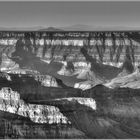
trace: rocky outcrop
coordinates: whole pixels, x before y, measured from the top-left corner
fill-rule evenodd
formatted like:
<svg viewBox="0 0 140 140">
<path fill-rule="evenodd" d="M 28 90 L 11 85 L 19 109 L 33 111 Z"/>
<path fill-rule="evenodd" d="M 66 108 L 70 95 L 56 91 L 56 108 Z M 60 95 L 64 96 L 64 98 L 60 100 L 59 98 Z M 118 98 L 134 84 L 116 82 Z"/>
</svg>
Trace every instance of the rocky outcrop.
<svg viewBox="0 0 140 140">
<path fill-rule="evenodd" d="M 74 88 L 79 88 L 83 90 L 89 89 L 99 84 L 101 84 L 105 83 L 105 80 L 100 77 L 94 73 L 94 72 L 90 70 L 87 70 L 82 72 L 76 77 L 80 79 L 84 79 L 87 81 L 76 83 L 74 86 Z"/>
<path fill-rule="evenodd" d="M 53 106 L 42 105 L 30 104 L 25 103 L 21 98 L 20 100 L 20 94 L 17 92 L 16 92 L 9 88 L 2 88 L 0 91 L 0 110 L 19 115 L 30 119 L 32 122 L 37 123 L 44 124 L 42 123 L 51 124 L 56 124 L 60 123 L 65 124 L 68 122 L 67 118 L 60 113 L 58 108 L 57 108 Z"/>
<path fill-rule="evenodd" d="M 134 73 L 125 75 L 123 76 L 124 75 L 119 75 L 119 76 L 113 79 L 109 82 L 105 84 L 104 85 L 110 88 L 123 87 L 128 87 L 134 89 L 140 89 L 140 84 L 139 86 L 140 80 L 140 75 L 139 71 L 135 71 Z"/>
</svg>

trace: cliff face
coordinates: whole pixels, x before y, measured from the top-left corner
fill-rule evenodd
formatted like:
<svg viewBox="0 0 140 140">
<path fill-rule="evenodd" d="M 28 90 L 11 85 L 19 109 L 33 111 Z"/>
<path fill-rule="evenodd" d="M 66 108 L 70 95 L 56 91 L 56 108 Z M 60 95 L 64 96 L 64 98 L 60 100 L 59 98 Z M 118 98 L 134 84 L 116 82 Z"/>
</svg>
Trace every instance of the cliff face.
<svg viewBox="0 0 140 140">
<path fill-rule="evenodd" d="M 13 52 L 15 48 L 14 46 L 21 46 L 21 49 L 17 47 L 17 51 L 19 51 L 23 50 L 24 47 L 29 49 L 29 48 L 33 49 L 31 51 L 35 53 L 36 55 L 37 56 L 46 60 L 49 62 L 50 61 L 54 58 L 55 59 L 57 59 L 57 61 L 61 61 L 65 59 L 65 60 L 73 62 L 75 67 L 79 67 L 83 66 L 86 67 L 87 63 L 84 56 L 83 55 L 80 51 L 81 47 L 86 45 L 84 44 L 85 40 L 84 39 L 82 40 L 75 40 L 77 39 L 69 40 L 51 40 L 37 39 L 35 40 L 36 44 L 34 46 L 33 41 L 34 40 L 23 39 L 25 40 L 13 39 L 6 39 L 0 40 L 1 47 L 5 49 L 1 49 L 2 54 L 3 53 L 6 53 L 8 56 Z M 109 51 L 112 44 L 112 41 L 110 40 L 106 40 L 105 46 L 106 44 L 106 50 L 103 55 L 104 59 L 103 58 L 103 63 L 117 65 L 115 66 L 119 65 L 119 62 L 123 63 L 126 49 L 126 46 L 130 44 L 130 41 L 126 39 L 123 45 L 122 49 L 124 49 L 120 51 L 120 60 L 117 62 L 115 62 L 115 60 L 111 62 L 110 57 Z M 93 57 L 99 60 L 99 53 L 97 48 L 96 47 L 96 42 L 95 40 L 91 40 L 90 45 L 92 46 L 88 47 L 87 45 L 88 54 Z M 132 45 L 135 46 L 135 53 L 139 53 L 139 47 L 138 49 L 139 44 L 133 40 Z M 118 45 L 118 49 L 121 48 L 121 44 L 121 40 L 116 40 L 116 45 Z M 135 54 L 135 62 L 137 63 L 138 61 L 137 54 Z M 117 52 L 114 52 L 114 60 L 116 56 L 118 50 L 115 51 Z M 98 45 L 102 43 L 98 39 Z"/>
<path fill-rule="evenodd" d="M 25 103 L 20 97 L 19 93 L 16 92 L 9 88 L 2 88 L 0 92 L 0 97 L 1 102 L 0 106 L 0 110 L 16 114 L 28 118 L 32 121 L 38 123 L 48 123 L 46 124 L 59 123 L 66 124 L 68 120 L 67 119 L 66 117 L 65 117 L 60 113 L 58 108 L 56 108 L 53 106 L 40 105 L 30 104 Z"/>
<path fill-rule="evenodd" d="M 95 45 L 102 45 L 100 41 L 98 43 L 94 40 L 91 40 L 90 45 L 92 46 L 85 46 L 84 40 L 52 40 L 36 39 L 34 44 L 32 39 L 11 39 L 4 39 L 0 41 L 1 47 L 1 71 L 7 71 L 11 73 L 34 73 L 38 72 L 44 75 L 50 75 L 59 79 L 60 79 L 68 86 L 79 88 L 83 85 L 86 89 L 94 86 L 97 84 L 105 83 L 107 79 L 108 81 L 116 77 L 121 71 L 121 65 L 123 69 L 127 69 L 125 73 L 132 73 L 134 69 L 131 64 L 132 62 L 125 58 L 126 50 L 130 52 L 130 50 L 125 47 L 130 44 L 129 40 L 126 40 L 122 47 L 121 40 L 120 42 L 118 39 L 118 44 L 116 39 L 116 45 L 122 49 L 119 54 L 118 54 L 117 50 L 114 53 L 114 60 L 110 60 L 110 48 L 112 44 L 109 39 L 105 41 L 106 49 L 103 55 L 103 62 L 100 61 L 100 57 L 99 48 Z M 135 44 L 135 52 L 139 53 L 139 44 L 134 41 L 132 43 L 133 47 Z M 91 75 L 91 77 L 99 77 L 97 78 L 91 78 L 89 81 L 89 77 L 84 78 L 80 76 L 81 73 L 85 73 L 85 75 Z M 135 56 L 135 65 L 137 65 L 138 61 L 137 53 Z M 116 62 L 115 59 L 116 55 L 120 56 L 120 60 Z M 50 77 L 46 82 L 50 81 L 47 85 L 51 85 L 51 81 Z M 55 87 L 58 85 L 54 83 Z M 131 67 L 131 72 L 130 70 Z"/>
</svg>

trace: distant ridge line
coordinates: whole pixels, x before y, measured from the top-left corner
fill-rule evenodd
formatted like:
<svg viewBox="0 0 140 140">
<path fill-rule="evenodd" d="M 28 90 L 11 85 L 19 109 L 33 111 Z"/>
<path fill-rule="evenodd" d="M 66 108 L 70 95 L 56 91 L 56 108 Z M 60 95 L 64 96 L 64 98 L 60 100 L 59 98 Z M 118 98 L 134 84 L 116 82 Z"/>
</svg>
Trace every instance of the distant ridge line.
<svg viewBox="0 0 140 140">
<path fill-rule="evenodd" d="M 86 33 L 90 32 L 88 33 L 93 32 L 140 32 L 140 28 L 139 30 L 135 29 L 137 30 L 132 29 L 134 30 L 92 30 L 90 31 L 86 30 L 88 31 L 84 30 L 85 31 L 80 30 L 76 30 L 70 31 L 72 30 L 68 30 L 64 31 L 66 30 L 62 30 L 58 31 L 60 30 L 55 31 L 41 30 L 0 30 L 0 32 L 18 32 L 22 33 L 27 32 L 46 32 L 51 33 L 56 32 L 57 33 L 70 32 L 74 32 L 72 33 L 76 32 L 80 33 L 84 33 L 88 32 Z"/>
</svg>

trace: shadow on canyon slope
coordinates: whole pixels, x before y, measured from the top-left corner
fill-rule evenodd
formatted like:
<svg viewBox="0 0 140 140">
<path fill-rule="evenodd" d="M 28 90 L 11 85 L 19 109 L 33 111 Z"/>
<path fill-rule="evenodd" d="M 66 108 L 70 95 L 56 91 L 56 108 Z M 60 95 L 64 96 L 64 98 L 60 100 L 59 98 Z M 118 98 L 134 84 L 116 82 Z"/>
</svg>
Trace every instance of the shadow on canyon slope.
<svg viewBox="0 0 140 140">
<path fill-rule="evenodd" d="M 132 62 L 129 57 L 129 55 L 126 55 L 126 57 L 124 61 L 123 66 L 121 68 L 113 67 L 115 66 L 105 65 L 101 63 L 98 63 L 97 60 L 88 54 L 86 49 L 87 48 L 83 47 L 81 48 L 81 52 L 85 57 L 88 62 L 91 62 L 91 71 L 94 71 L 95 74 L 105 79 L 106 80 L 110 80 L 116 77 L 117 77 L 118 74 L 122 71 L 124 70 L 122 69 L 126 69 L 129 74 L 133 72 L 134 68 L 133 67 Z"/>
<path fill-rule="evenodd" d="M 14 91 L 18 91 L 16 92 L 20 93 L 21 98 L 31 100 L 29 99 L 33 99 L 38 100 L 38 99 L 43 100 L 54 98 L 69 97 L 71 97 L 75 95 L 80 97 L 81 95 L 81 90 L 79 89 L 75 89 L 71 87 L 68 87 L 63 84 L 61 80 L 58 80 L 58 83 L 61 84 L 61 87 L 46 87 L 42 85 L 40 81 L 36 81 L 33 76 L 25 74 L 7 74 L 9 75 L 11 80 L 8 80 L 5 76 L 1 76 L 0 81 L 0 89 L 4 87 L 9 87 Z M 5 74 L 0 74 L 3 75 Z"/>
</svg>

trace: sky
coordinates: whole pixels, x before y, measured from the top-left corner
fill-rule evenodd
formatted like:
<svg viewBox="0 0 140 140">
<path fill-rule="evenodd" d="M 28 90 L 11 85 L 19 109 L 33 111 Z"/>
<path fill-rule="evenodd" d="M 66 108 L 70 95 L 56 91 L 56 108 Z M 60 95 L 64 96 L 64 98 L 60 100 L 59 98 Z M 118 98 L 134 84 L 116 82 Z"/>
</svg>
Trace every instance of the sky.
<svg viewBox="0 0 140 140">
<path fill-rule="evenodd" d="M 32 2 L 32 1 L 28 2 L 24 1 L 25 2 L 0 2 L 0 27 L 27 27 L 40 26 L 47 27 L 52 26 L 59 27 L 72 25 L 77 24 L 84 24 L 94 26 L 119 26 L 123 27 L 127 26 L 134 27 L 140 27 L 140 1 L 134 2 L 122 2 L 118 1 L 118 2 L 105 1 L 99 2 L 95 1 L 81 2 L 77 1 L 77 2 L 72 1 L 70 2 L 59 1 L 55 0 L 57 1 Z"/>
</svg>

